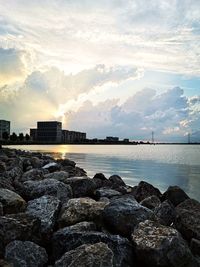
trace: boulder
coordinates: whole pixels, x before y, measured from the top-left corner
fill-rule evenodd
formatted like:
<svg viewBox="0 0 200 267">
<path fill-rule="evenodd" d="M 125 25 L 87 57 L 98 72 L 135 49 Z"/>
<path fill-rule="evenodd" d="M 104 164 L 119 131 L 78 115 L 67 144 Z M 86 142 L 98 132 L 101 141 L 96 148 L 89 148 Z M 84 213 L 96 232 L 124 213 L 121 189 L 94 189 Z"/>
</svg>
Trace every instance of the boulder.
<svg viewBox="0 0 200 267">
<path fill-rule="evenodd" d="M 36 199 L 32 200 L 28 202 L 27 207 L 26 213 L 31 215 L 41 220 L 41 233 L 46 234 L 46 235 L 52 232 L 56 221 L 57 219 L 60 207 L 60 203 L 59 199 L 53 196 L 46 195 Z"/>
<path fill-rule="evenodd" d="M 54 179 L 64 183 L 67 181 L 65 180 L 69 178 L 69 173 L 64 171 L 58 171 L 60 172 L 56 172 L 50 173 L 45 175 L 44 178 L 47 179 L 47 178 L 50 179 Z"/>
<path fill-rule="evenodd" d="M 152 215 L 152 211 L 145 207 L 144 207 L 138 203 L 135 199 L 129 197 L 125 198 L 121 197 L 123 198 L 118 198 L 111 201 L 105 208 L 103 212 L 103 220 L 105 225 L 111 232 L 119 234 L 123 236 L 129 236 L 137 225 L 138 223 L 147 219 Z"/>
<path fill-rule="evenodd" d="M 74 230 L 70 227 L 66 227 L 61 229 L 53 234 L 52 242 L 52 246 L 53 258 L 57 260 L 66 252 L 73 250 L 82 245 L 91 244 L 102 242 L 106 244 L 112 250 L 114 255 L 113 262 L 113 266 L 119 267 L 123 266 L 127 267 L 134 266 L 134 261 L 133 248 L 130 242 L 125 238 L 115 235 L 106 234 L 101 232 L 93 231 L 86 231 Z"/>
<path fill-rule="evenodd" d="M 116 196 L 120 196 L 123 195 L 119 192 L 115 190 L 108 188 L 103 187 L 101 188 L 100 188 L 96 190 L 95 189 L 94 195 L 95 199 L 99 200 L 100 198 L 105 197 L 109 199 Z"/>
<path fill-rule="evenodd" d="M 42 167 L 43 169 L 48 170 L 51 174 L 51 172 L 60 171 L 61 167 L 60 164 L 59 164 L 55 162 L 51 162 L 47 164 Z"/>
<path fill-rule="evenodd" d="M 76 163 L 75 162 L 68 159 L 58 159 L 57 162 L 60 166 L 61 164 L 61 167 L 65 166 L 69 166 L 74 167 L 76 166 Z"/>
<path fill-rule="evenodd" d="M 188 266 L 191 261 L 193 257 L 191 253 L 187 244 L 181 236 L 177 230 L 170 227 L 164 226 L 152 221 L 146 220 L 145 222 L 141 222 L 135 230 L 132 236 L 132 240 L 134 244 L 136 254 L 139 264 L 150 267 L 157 267 L 155 266 L 164 267 L 184 267 Z"/>
<path fill-rule="evenodd" d="M 193 199 L 186 199 L 185 201 L 179 204 L 176 208 L 177 217 L 176 218 L 175 225 L 178 231 L 180 231 L 183 236 L 189 241 L 193 238 L 200 240 L 200 203 L 197 201 Z"/>
<path fill-rule="evenodd" d="M 101 218 L 102 212 L 107 203 L 103 202 L 96 202 L 95 200 L 88 198 L 74 198 L 76 199 L 71 199 L 62 207 L 60 215 L 59 222 L 58 222 L 60 227 L 63 227 L 75 224 L 82 221 L 93 221 L 97 222 L 101 221 Z"/>
<path fill-rule="evenodd" d="M 91 196 L 96 188 L 96 186 L 93 180 L 93 179 L 86 177 L 70 177 L 72 178 L 68 178 L 65 183 L 71 186 L 73 192 L 73 196 L 76 198 L 83 197 L 87 197 Z"/>
<path fill-rule="evenodd" d="M 27 267 L 42 267 L 46 264 L 48 260 L 48 256 L 45 249 L 32 242 L 28 241 L 22 242 L 24 241 L 18 241 L 18 240 L 10 243 L 6 246 L 5 255 L 5 259 L 9 262 L 13 264 L 14 266 Z"/>
<path fill-rule="evenodd" d="M 40 239 L 40 232 L 39 234 L 40 228 L 40 220 L 30 215 L 23 213 L 17 213 L 19 214 L 14 214 L 0 217 L 0 256 L 2 256 L 1 253 L 3 253 L 4 249 L 5 246 L 10 242 L 17 239 L 22 240 L 29 240 L 38 242 Z"/>
<path fill-rule="evenodd" d="M 26 206 L 26 203 L 24 199 L 16 193 L 10 190 L 6 189 L 0 189 L 0 203 L 2 204 L 3 208 L 4 215 L 5 214 L 17 213 L 24 210 Z"/>
<path fill-rule="evenodd" d="M 151 196 L 144 199 L 140 202 L 141 205 L 150 209 L 153 209 L 160 205 L 161 203 L 160 199 L 156 196 L 154 195 Z"/>
<path fill-rule="evenodd" d="M 25 189 L 24 192 L 26 199 L 30 200 L 41 197 L 41 196 L 46 195 L 51 195 L 56 197 L 63 203 L 67 202 L 72 196 L 72 191 L 70 186 L 63 183 L 54 179 L 43 179 L 45 180 L 37 181 L 30 181 L 24 182 Z"/>
<path fill-rule="evenodd" d="M 95 174 L 93 178 L 93 182 L 95 183 L 96 188 L 105 187 L 111 187 L 112 184 L 111 181 L 110 181 L 105 177 L 103 173 L 98 173 L 96 174 Z"/>
<path fill-rule="evenodd" d="M 0 174 L 0 188 L 3 188 L 8 189 L 12 191 L 14 191 L 14 188 L 12 184 L 13 181 L 12 178 L 11 179 L 8 175 L 7 177 L 6 171 L 4 174 Z"/>
<path fill-rule="evenodd" d="M 120 176 L 116 175 L 113 175 L 109 177 L 109 181 L 111 182 L 113 188 L 116 187 L 122 186 L 126 186 L 125 182 L 124 182 Z"/>
<path fill-rule="evenodd" d="M 34 156 L 30 158 L 30 162 L 33 168 L 41 168 L 43 165 L 43 160 L 42 160 L 35 156 Z"/>
<path fill-rule="evenodd" d="M 144 181 L 141 181 L 135 189 L 134 192 L 134 196 L 138 202 L 140 202 L 144 199 L 153 195 L 157 196 L 159 199 L 162 195 L 158 188 L 156 188 L 152 185 Z"/>
<path fill-rule="evenodd" d="M 84 266 L 91 267 L 110 267 L 114 266 L 113 263 L 113 253 L 111 249 L 109 249 L 107 245 L 101 242 L 92 245 L 88 244 L 86 244 L 81 246 L 75 249 L 65 253 L 55 264 L 54 266 L 57 267 L 63 267 L 67 266 L 74 267 L 86 267 Z"/>
<path fill-rule="evenodd" d="M 85 222 L 80 222 L 73 225 L 67 227 L 68 230 L 73 231 L 96 231 L 97 229 L 97 227 L 95 223 L 94 222 L 90 222 L 84 221 Z"/>
<path fill-rule="evenodd" d="M 6 164 L 2 161 L 0 159 L 0 173 L 4 172 L 5 170 L 6 172 Z"/>
<path fill-rule="evenodd" d="M 168 226 L 175 222 L 176 215 L 176 211 L 174 206 L 167 200 L 163 202 L 158 206 L 154 209 L 154 213 L 157 218 L 158 218 L 160 223 L 164 225 Z"/>
<path fill-rule="evenodd" d="M 196 255 L 200 256 L 200 240 L 198 240 L 194 238 L 192 238 L 190 243 L 190 247 L 193 254 Z"/>
<path fill-rule="evenodd" d="M 37 181 L 42 180 L 44 179 L 44 175 L 48 173 L 48 171 L 44 169 L 30 169 L 30 170 L 25 172 L 19 179 L 20 182 L 31 181 Z"/>
<path fill-rule="evenodd" d="M 182 202 L 189 198 L 188 196 L 180 187 L 176 186 L 170 186 L 164 194 L 163 193 L 162 200 L 168 200 L 175 206 L 176 206 Z"/>
</svg>

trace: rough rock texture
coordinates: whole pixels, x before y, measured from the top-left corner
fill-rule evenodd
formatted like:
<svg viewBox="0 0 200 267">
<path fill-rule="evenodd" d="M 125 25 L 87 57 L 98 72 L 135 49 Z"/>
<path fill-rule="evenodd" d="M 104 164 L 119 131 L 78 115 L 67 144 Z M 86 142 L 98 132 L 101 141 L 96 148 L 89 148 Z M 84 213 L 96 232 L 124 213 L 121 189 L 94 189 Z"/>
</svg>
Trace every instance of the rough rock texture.
<svg viewBox="0 0 200 267">
<path fill-rule="evenodd" d="M 136 254 L 139 262 L 146 265 L 143 266 L 154 267 L 158 266 L 167 267 L 180 267 L 184 266 L 184 267 L 188 266 L 191 261 L 193 257 L 190 251 L 188 246 L 177 230 L 166 226 L 161 225 L 155 222 L 148 220 L 144 222 L 141 222 L 132 235 L 132 239 L 134 243 L 135 247 Z"/>
<path fill-rule="evenodd" d="M 47 164 L 42 167 L 43 169 L 47 170 L 51 173 L 52 172 L 60 171 L 61 168 L 60 164 L 59 164 L 55 162 L 51 162 Z"/>
<path fill-rule="evenodd" d="M 31 181 L 37 181 L 42 180 L 44 179 L 44 175 L 48 173 L 48 171 L 44 169 L 32 169 L 30 170 L 25 172 L 19 179 L 20 182 Z"/>
<path fill-rule="evenodd" d="M 158 188 L 156 188 L 150 184 L 146 182 L 142 181 L 141 181 L 135 189 L 134 192 L 134 196 L 138 202 L 140 202 L 144 199 L 153 195 L 157 196 L 159 199 L 162 195 Z"/>
<path fill-rule="evenodd" d="M 54 179 L 45 179 L 41 181 L 30 181 L 24 182 L 25 190 L 25 194 L 26 198 L 30 200 L 41 197 L 41 196 L 46 195 L 51 195 L 56 197 L 63 203 L 67 202 L 72 196 L 72 191 L 70 186 L 58 181 Z"/>
<path fill-rule="evenodd" d="M 189 198 L 187 194 L 179 187 L 177 186 L 170 186 L 164 194 L 163 193 L 162 200 L 168 200 L 175 206 L 176 206 L 185 200 Z"/>
<path fill-rule="evenodd" d="M 22 242 L 24 241 L 13 241 L 6 246 L 5 257 L 7 261 L 11 263 L 16 267 L 42 267 L 46 264 L 48 260 L 48 256 L 44 248 L 43 248 L 32 242 L 28 241 Z"/>
<path fill-rule="evenodd" d="M 69 178 L 69 173 L 65 171 L 58 171 L 60 172 L 55 172 L 47 174 L 43 177 L 45 177 L 46 180 L 46 178 L 50 179 L 54 179 L 64 183 L 67 181 L 65 180 Z"/>
<path fill-rule="evenodd" d="M 96 188 L 95 184 L 93 180 L 93 179 L 86 177 L 71 177 L 73 178 L 68 178 L 66 181 L 66 183 L 70 185 L 72 189 L 73 193 L 73 196 L 77 198 L 80 197 L 84 197 L 91 196 Z"/>
<path fill-rule="evenodd" d="M 95 199 L 99 200 L 99 199 L 103 197 L 110 198 L 117 196 L 121 196 L 122 194 L 119 192 L 115 190 L 108 188 L 106 188 L 102 187 L 104 188 L 100 188 L 96 190 L 95 189 L 94 195 Z"/>
<path fill-rule="evenodd" d="M 2 161 L 0 159 L 0 173 L 4 172 L 5 170 L 6 172 L 6 164 Z"/>
<path fill-rule="evenodd" d="M 200 203 L 197 201 L 193 199 L 187 199 L 176 207 L 177 216 L 176 219 L 175 225 L 176 227 L 187 240 L 191 240 L 193 238 L 200 240 Z"/>
<path fill-rule="evenodd" d="M 113 175 L 109 177 L 109 181 L 111 182 L 113 188 L 116 187 L 122 186 L 126 186 L 125 182 L 124 182 L 120 176 L 116 175 Z"/>
<path fill-rule="evenodd" d="M 147 219 L 152 215 L 152 211 L 145 207 L 141 205 L 135 200 L 131 198 L 127 197 L 128 198 L 118 198 L 114 200 L 111 201 L 109 205 L 106 206 L 103 212 L 103 220 L 105 224 L 111 232 L 123 235 L 124 236 L 129 236 L 134 229 L 134 228 L 138 223 Z"/>
<path fill-rule="evenodd" d="M 160 205 L 161 203 L 160 199 L 156 196 L 154 195 L 151 196 L 144 199 L 140 202 L 141 205 L 150 209 L 153 209 Z"/>
<path fill-rule="evenodd" d="M 60 260 L 59 260 L 55 263 L 55 267 L 64 267 L 68 266 L 73 267 L 95 267 L 112 267 L 113 265 L 113 253 L 111 249 L 109 249 L 107 245 L 101 242 L 91 245 L 89 244 L 80 246 L 74 250 L 68 252 L 63 255 Z"/>
<path fill-rule="evenodd" d="M 159 221 L 161 224 L 169 226 L 170 225 L 174 222 L 175 222 L 176 216 L 176 211 L 174 206 L 167 200 L 163 202 L 160 205 L 154 209 L 154 213 L 159 219 Z"/>
<path fill-rule="evenodd" d="M 93 180 L 95 184 L 96 188 L 104 187 L 108 187 L 106 186 L 110 187 L 112 183 L 105 177 L 103 173 L 98 173 L 94 175 Z"/>
<path fill-rule="evenodd" d="M 64 205 L 63 206 L 60 213 L 59 224 L 60 227 L 63 227 L 75 224 L 82 221 L 94 221 L 98 222 L 101 221 L 101 217 L 103 210 L 107 203 L 103 202 L 96 202 L 95 200 L 88 198 L 77 198 L 75 199 L 71 199 Z"/>
<path fill-rule="evenodd" d="M 193 254 L 196 255 L 200 256 L 200 240 L 198 240 L 194 238 L 193 237 L 190 243 L 190 247 Z"/>
<path fill-rule="evenodd" d="M 0 189 L 0 203 L 2 204 L 3 208 L 3 210 L 4 214 L 8 214 L 15 213 L 22 211 L 25 209 L 26 203 L 24 199 L 16 193 L 7 189 Z"/>
<path fill-rule="evenodd" d="M 3 214 L 3 206 L 0 202 L 0 216 L 4 215 Z"/>
<path fill-rule="evenodd" d="M 52 240 L 53 250 L 53 257 L 58 260 L 64 253 L 74 249 L 84 244 L 93 244 L 101 242 L 107 244 L 109 248 L 113 251 L 114 256 L 113 261 L 113 265 L 117 267 L 125 266 L 126 267 L 130 266 L 134 266 L 133 250 L 132 246 L 128 240 L 119 236 L 115 235 L 106 234 L 101 232 L 91 231 L 86 231 L 74 230 L 70 227 L 66 227 L 54 233 Z"/>
<path fill-rule="evenodd" d="M 12 191 L 14 191 L 14 188 L 12 184 L 13 183 L 13 179 L 8 176 L 6 171 L 4 174 L 0 174 L 0 188 L 3 188 L 8 189 Z"/>
<path fill-rule="evenodd" d="M 17 213 L 19 214 L 14 214 L 0 217 L 0 257 L 2 252 L 3 253 L 5 245 L 6 245 L 10 242 L 17 239 L 22 240 L 29 240 L 38 241 L 40 238 L 40 220 L 30 215 L 23 213 Z"/>
<path fill-rule="evenodd" d="M 53 228 L 57 219 L 60 207 L 60 202 L 58 198 L 51 196 L 45 195 L 47 196 L 43 196 L 37 199 L 32 200 L 28 202 L 26 213 L 31 215 L 41 220 L 41 232 L 47 234 L 52 232 L 53 230 Z"/>
</svg>

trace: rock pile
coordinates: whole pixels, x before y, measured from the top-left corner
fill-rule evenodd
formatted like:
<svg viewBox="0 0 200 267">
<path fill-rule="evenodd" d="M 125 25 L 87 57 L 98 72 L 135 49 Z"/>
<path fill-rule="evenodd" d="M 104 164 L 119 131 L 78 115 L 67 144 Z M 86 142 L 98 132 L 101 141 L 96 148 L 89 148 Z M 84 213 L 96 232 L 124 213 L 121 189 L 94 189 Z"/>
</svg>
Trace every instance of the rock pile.
<svg viewBox="0 0 200 267">
<path fill-rule="evenodd" d="M 170 187 L 163 195 L 157 188 L 146 182 L 142 181 L 135 187 L 127 186 L 119 176 L 113 175 L 107 179 L 101 172 L 92 178 L 87 177 L 86 172 L 80 168 L 72 161 L 65 159 L 56 160 L 49 156 L 38 153 L 31 153 L 18 150 L 3 148 L 0 152 L 0 266 L 31 267 L 53 266 L 58 267 L 68 266 L 73 267 L 159 267 L 200 267 L 200 203 L 192 199 L 180 188 L 176 186 Z"/>
</svg>

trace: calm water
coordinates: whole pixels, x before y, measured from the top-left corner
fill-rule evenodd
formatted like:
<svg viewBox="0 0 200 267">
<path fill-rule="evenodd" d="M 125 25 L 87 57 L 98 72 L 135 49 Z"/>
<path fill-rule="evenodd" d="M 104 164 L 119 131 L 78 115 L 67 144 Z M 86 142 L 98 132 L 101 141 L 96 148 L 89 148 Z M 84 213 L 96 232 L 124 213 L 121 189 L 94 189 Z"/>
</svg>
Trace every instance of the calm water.
<svg viewBox="0 0 200 267">
<path fill-rule="evenodd" d="M 87 172 L 88 176 L 92 177 L 95 173 L 102 172 L 108 177 L 113 174 L 118 174 L 124 179 L 127 184 L 132 185 L 136 185 L 139 181 L 144 180 L 159 188 L 161 191 L 165 191 L 169 185 L 178 185 L 181 187 L 192 197 L 200 200 L 200 145 L 139 145 L 135 146 L 123 145 L 46 145 L 30 145 L 28 146 L 13 146 L 16 148 L 33 151 L 47 152 L 57 158 L 68 158 L 75 161 L 79 167 L 84 168 Z"/>
</svg>

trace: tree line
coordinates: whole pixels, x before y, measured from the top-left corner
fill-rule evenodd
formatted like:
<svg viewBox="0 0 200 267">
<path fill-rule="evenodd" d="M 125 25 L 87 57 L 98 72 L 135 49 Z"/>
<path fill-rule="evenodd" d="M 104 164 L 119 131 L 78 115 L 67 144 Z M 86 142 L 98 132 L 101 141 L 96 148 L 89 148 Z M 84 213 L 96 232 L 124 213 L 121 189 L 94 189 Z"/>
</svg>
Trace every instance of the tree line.
<svg viewBox="0 0 200 267">
<path fill-rule="evenodd" d="M 19 141 L 23 142 L 21 141 L 28 141 L 30 140 L 30 136 L 29 134 L 25 134 L 25 136 L 23 133 L 19 133 L 19 135 L 18 135 L 14 132 L 10 135 L 9 136 L 8 132 L 4 132 L 2 135 L 2 139 L 6 141 L 10 140 L 10 141 L 14 142 Z"/>
</svg>

